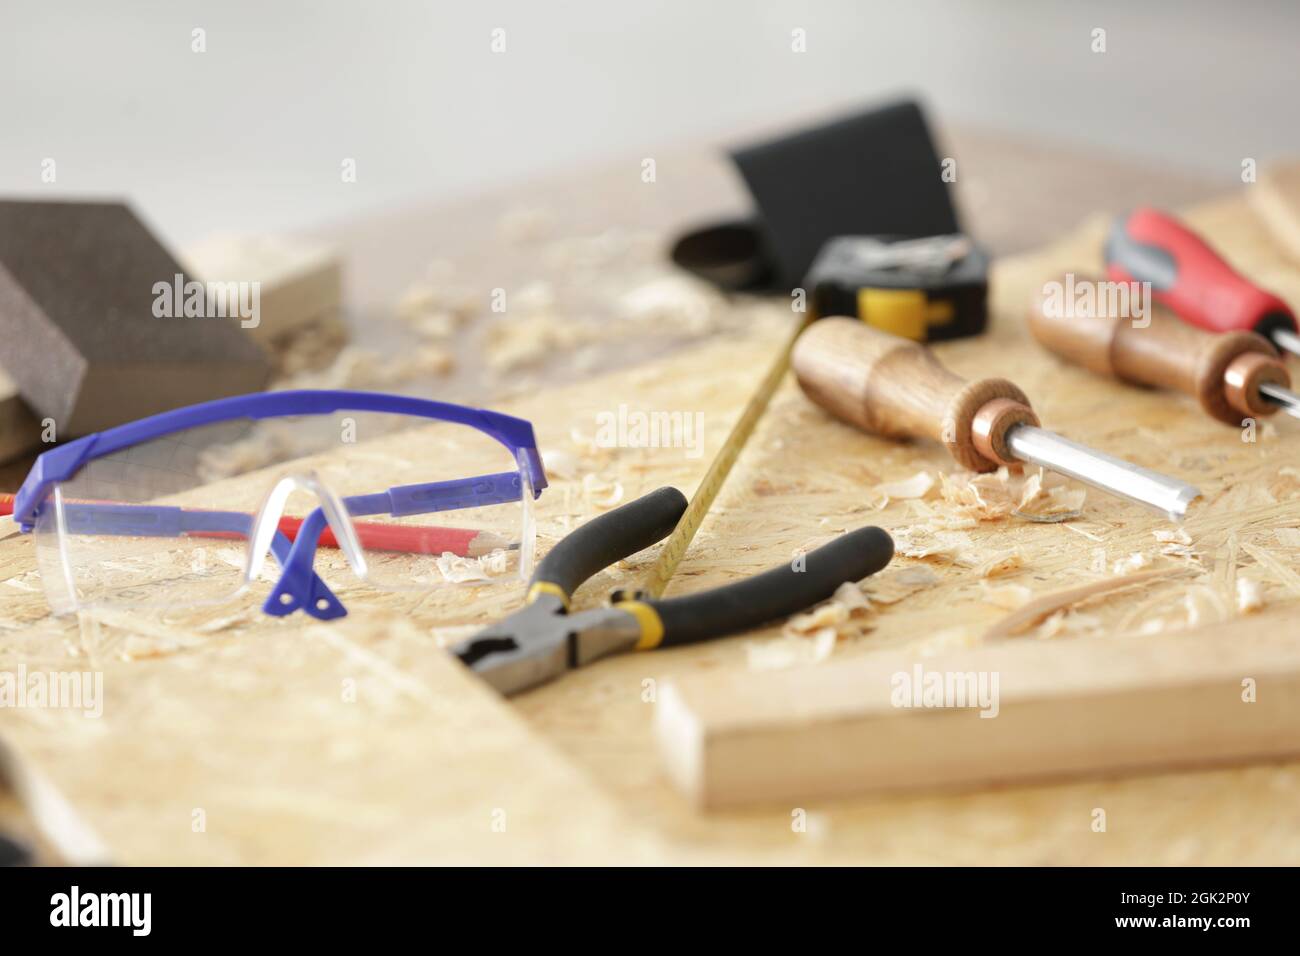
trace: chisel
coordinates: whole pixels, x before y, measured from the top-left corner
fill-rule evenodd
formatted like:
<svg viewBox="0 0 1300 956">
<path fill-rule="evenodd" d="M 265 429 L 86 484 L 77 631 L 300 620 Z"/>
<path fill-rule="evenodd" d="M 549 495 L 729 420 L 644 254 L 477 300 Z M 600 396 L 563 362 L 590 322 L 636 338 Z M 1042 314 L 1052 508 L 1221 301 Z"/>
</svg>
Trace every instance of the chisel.
<svg viewBox="0 0 1300 956">
<path fill-rule="evenodd" d="M 802 333 L 793 351 L 793 367 L 803 391 L 815 402 L 838 417 L 870 433 L 890 438 L 930 437 L 944 444 L 957 463 L 979 473 L 1028 462 L 1070 476 L 1104 491 L 1156 509 L 1175 521 L 1181 519 L 1199 492 L 1193 485 L 1104 454 L 1041 428 L 1025 394 L 1009 380 L 993 378 L 967 382 L 941 365 L 926 348 L 915 342 L 879 332 L 855 320 L 836 317 L 815 322 Z"/>
<path fill-rule="evenodd" d="M 1169 311 L 1138 298 L 1130 300 L 1127 310 L 1110 308 L 1102 295 L 1072 303 L 1067 313 L 1048 293 L 1051 283 L 1031 302 L 1029 328 L 1040 344 L 1066 360 L 1100 374 L 1133 384 L 1176 390 L 1195 397 L 1206 413 L 1227 424 L 1241 426 L 1242 419 L 1270 415 L 1281 409 L 1300 418 L 1300 397 L 1290 390 L 1291 378 L 1276 350 L 1265 338 L 1253 332 L 1237 331 L 1214 334 L 1181 322 Z M 1074 276 L 1073 285 L 1078 287 L 1092 280 Z"/>
<path fill-rule="evenodd" d="M 1211 332 L 1246 331 L 1261 334 L 1283 350 L 1300 355 L 1300 341 L 1295 314 L 1282 298 L 1257 286 L 1238 273 L 1198 235 L 1170 215 L 1145 206 L 1116 221 L 1106 242 L 1105 255 L 1109 278 L 1114 281 L 1150 283 L 1154 300 L 1167 306 L 1184 321 Z"/>
</svg>

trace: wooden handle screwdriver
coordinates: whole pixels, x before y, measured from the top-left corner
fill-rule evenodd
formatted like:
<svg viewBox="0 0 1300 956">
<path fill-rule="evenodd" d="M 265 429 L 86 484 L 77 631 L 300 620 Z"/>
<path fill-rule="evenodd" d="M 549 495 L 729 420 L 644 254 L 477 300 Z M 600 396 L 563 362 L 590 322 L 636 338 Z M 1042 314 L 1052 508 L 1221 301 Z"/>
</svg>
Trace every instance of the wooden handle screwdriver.
<svg viewBox="0 0 1300 956">
<path fill-rule="evenodd" d="M 1107 492 L 1152 507 L 1177 521 L 1200 492 L 1190 484 L 1101 453 L 1042 429 L 1023 392 L 1009 380 L 993 378 L 967 382 L 943 367 L 927 349 L 915 342 L 879 332 L 857 320 L 837 317 L 815 321 L 800 337 L 793 351 L 793 366 L 802 389 L 815 402 L 838 417 L 870 433 L 892 438 L 927 437 L 943 443 L 958 463 L 974 471 L 988 472 L 1002 466 L 1027 462 L 1068 475 Z"/>
<path fill-rule="evenodd" d="M 1129 383 L 1179 391 L 1195 397 L 1206 413 L 1227 424 L 1240 426 L 1243 419 L 1270 415 L 1281 409 L 1300 418 L 1300 397 L 1290 391 L 1291 378 L 1275 347 L 1261 335 L 1248 331 L 1210 332 L 1185 323 L 1162 306 L 1144 300 L 1141 285 L 1127 285 L 1124 297 L 1103 294 L 1108 284 L 1075 275 L 1046 285 L 1032 300 L 1028 324 L 1034 337 L 1048 350 L 1091 371 Z M 1096 291 L 1090 296 L 1059 296 L 1055 290 L 1069 288 L 1086 289 L 1089 282 Z"/>
</svg>

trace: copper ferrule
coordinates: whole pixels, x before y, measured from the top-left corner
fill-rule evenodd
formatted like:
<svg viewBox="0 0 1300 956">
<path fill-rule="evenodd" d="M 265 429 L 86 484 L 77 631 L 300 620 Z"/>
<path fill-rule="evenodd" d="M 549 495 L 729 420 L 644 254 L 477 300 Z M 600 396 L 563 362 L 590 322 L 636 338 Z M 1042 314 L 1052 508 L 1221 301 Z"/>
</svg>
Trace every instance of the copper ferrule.
<svg viewBox="0 0 1300 956">
<path fill-rule="evenodd" d="M 1261 395 L 1260 388 L 1261 383 L 1275 384 L 1285 388 L 1290 388 L 1290 376 L 1282 362 L 1273 356 L 1257 352 L 1246 352 L 1233 359 L 1224 371 L 1224 396 L 1229 405 L 1244 416 L 1251 417 L 1270 415 L 1278 411 L 1278 406 L 1268 401 Z"/>
<path fill-rule="evenodd" d="M 1011 452 L 1006 440 L 1007 433 L 1014 426 L 1020 424 L 1039 426 L 1039 419 L 1028 405 L 1011 399 L 999 398 L 985 403 L 974 416 L 971 427 L 973 445 L 980 455 L 1000 466 L 1011 466 L 1020 463 Z"/>
</svg>

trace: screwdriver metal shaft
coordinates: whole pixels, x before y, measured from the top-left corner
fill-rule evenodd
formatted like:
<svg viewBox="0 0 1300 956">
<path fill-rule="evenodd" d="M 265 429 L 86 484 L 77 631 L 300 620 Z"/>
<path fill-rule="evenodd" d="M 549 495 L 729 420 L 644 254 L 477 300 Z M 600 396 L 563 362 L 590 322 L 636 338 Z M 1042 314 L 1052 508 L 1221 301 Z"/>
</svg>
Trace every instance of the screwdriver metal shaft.
<svg viewBox="0 0 1300 956">
<path fill-rule="evenodd" d="M 1293 417 L 1300 418 L 1300 396 L 1289 389 L 1267 382 L 1259 384 L 1259 389 L 1262 395 L 1279 406 L 1283 412 Z"/>
<path fill-rule="evenodd" d="M 930 352 L 917 343 L 877 331 L 860 321 L 843 317 L 817 320 L 801 336 L 793 352 L 793 365 L 801 387 L 812 400 L 840 418 L 874 434 L 895 438 L 928 437 L 941 442 L 961 465 L 982 473 L 1007 465 L 1029 462 L 1071 476 L 1106 492 L 1152 508 L 1177 521 L 1200 492 L 1188 483 L 1104 454 L 1042 429 L 1022 390 L 1004 379 L 962 380 L 938 363 Z"/>
<path fill-rule="evenodd" d="M 1281 349 L 1300 357 L 1300 336 L 1286 329 L 1278 327 L 1271 330 L 1269 338 Z"/>
<path fill-rule="evenodd" d="M 1050 431 L 1027 425 L 1017 425 L 1008 430 L 1006 441 L 1015 457 L 1076 479 L 1099 489 L 1154 508 L 1176 522 L 1184 519 L 1190 503 L 1201 494 L 1197 488 L 1187 483 L 1106 454 L 1069 440 Z"/>
</svg>

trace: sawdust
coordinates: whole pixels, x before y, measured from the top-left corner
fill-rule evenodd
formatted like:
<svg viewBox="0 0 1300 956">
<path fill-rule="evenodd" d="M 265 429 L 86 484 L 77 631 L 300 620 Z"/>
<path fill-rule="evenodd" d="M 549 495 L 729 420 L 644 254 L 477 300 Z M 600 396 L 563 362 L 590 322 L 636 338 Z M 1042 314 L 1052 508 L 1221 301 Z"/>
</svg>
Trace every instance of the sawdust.
<svg viewBox="0 0 1300 956">
<path fill-rule="evenodd" d="M 529 312 L 525 309 L 523 316 L 512 315 L 512 321 L 494 326 L 489 335 L 486 362 L 491 371 L 501 374 L 539 365 L 557 350 L 570 350 L 597 339 L 600 335 L 594 328 L 561 319 L 547 312 Z"/>
<path fill-rule="evenodd" d="M 1039 470 L 1016 473 L 1005 468 L 975 476 L 968 472 L 940 473 L 940 496 L 953 507 L 952 514 L 979 522 L 993 522 L 1014 516 L 1037 522 L 1060 522 L 1082 514 L 1087 489 L 1068 483 L 1063 477 Z"/>
<path fill-rule="evenodd" d="M 481 311 L 484 304 L 480 293 L 472 287 L 457 280 L 455 266 L 446 260 L 435 260 L 426 266 L 424 274 L 411 283 L 398 298 L 394 311 L 397 318 L 412 328 L 427 326 L 430 331 L 444 321 L 450 325 L 448 334 Z M 437 318 L 436 324 L 428 321 Z"/>
</svg>

